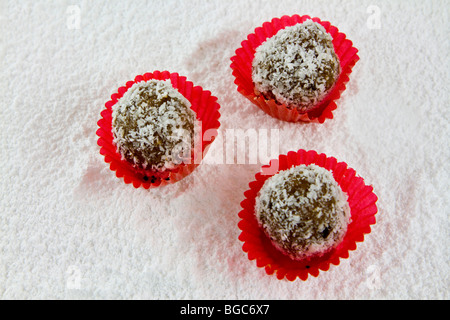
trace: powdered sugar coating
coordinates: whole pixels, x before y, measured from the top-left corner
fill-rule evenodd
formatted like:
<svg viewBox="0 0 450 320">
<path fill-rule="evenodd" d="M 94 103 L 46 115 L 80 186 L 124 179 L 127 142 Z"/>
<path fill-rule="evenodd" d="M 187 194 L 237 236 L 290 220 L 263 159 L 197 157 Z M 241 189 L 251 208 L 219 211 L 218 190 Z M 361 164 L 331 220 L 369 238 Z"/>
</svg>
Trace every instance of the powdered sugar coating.
<svg viewBox="0 0 450 320">
<path fill-rule="evenodd" d="M 112 108 L 112 128 L 115 144 L 122 157 L 140 168 L 161 171 L 173 168 L 177 165 L 190 159 L 194 140 L 195 129 L 197 125 L 195 113 L 190 109 L 191 103 L 171 85 L 170 81 L 154 80 L 136 82 Z"/>
<path fill-rule="evenodd" d="M 255 211 L 258 222 L 277 248 L 287 255 L 296 260 L 315 255 L 323 254 L 338 244 L 345 235 L 350 218 L 350 210 L 346 195 L 335 181 L 331 172 L 316 165 L 301 165 L 282 171 L 266 180 L 256 199 Z"/>
<path fill-rule="evenodd" d="M 340 73 L 340 64 L 332 43 L 332 37 L 326 31 L 323 26 L 311 20 L 307 20 L 303 23 L 294 25 L 281 30 L 276 34 L 268 39 L 256 49 L 255 55 L 252 64 L 252 77 L 257 94 L 262 94 L 269 99 L 273 99 L 291 108 L 297 108 L 300 112 L 305 112 L 324 99 L 334 85 Z"/>
</svg>

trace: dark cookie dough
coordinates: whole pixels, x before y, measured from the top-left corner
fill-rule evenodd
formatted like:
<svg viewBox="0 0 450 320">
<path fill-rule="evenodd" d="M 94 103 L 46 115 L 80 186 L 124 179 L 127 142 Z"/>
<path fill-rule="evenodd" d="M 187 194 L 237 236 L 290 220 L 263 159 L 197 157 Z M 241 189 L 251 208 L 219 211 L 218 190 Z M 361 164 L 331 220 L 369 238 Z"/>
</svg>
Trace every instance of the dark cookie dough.
<svg viewBox="0 0 450 320">
<path fill-rule="evenodd" d="M 280 31 L 257 48 L 252 66 L 252 75 L 257 95 L 261 94 L 267 99 L 272 99 L 291 108 L 296 108 L 302 112 L 307 111 L 322 100 L 333 87 L 340 74 L 340 64 L 332 43 L 332 38 L 321 25 L 308 19 L 303 23 L 288 27 Z"/>
<path fill-rule="evenodd" d="M 340 188 L 329 171 L 315 165 L 302 165 L 279 173 L 268 179 L 262 188 L 256 202 L 256 212 L 257 220 L 277 248 L 294 259 L 298 259 L 325 252 L 337 244 L 342 238 L 346 231 L 350 215 L 346 196 Z"/>
<path fill-rule="evenodd" d="M 139 168 L 162 171 L 172 168 L 186 159 L 190 159 L 194 138 L 195 114 L 190 108 L 190 103 L 166 81 L 150 80 L 150 81 L 137 83 L 129 89 L 113 108 L 113 131 L 115 143 L 122 157 Z"/>
</svg>

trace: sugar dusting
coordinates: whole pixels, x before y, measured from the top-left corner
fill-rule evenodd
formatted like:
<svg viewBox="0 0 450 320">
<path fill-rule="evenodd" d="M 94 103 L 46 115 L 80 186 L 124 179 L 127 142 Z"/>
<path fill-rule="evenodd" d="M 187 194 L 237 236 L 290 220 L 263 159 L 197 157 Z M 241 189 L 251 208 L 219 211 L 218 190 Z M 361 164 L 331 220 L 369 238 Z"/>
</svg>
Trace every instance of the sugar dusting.
<svg viewBox="0 0 450 320">
<path fill-rule="evenodd" d="M 20 1 L 0 1 L 2 37 L 0 49 L 2 106 L 0 110 L 0 298 L 5 299 L 278 299 L 294 300 L 343 299 L 449 299 L 449 175 L 448 60 L 448 1 L 386 1 L 358 0 L 302 1 L 301 7 L 298 0 L 263 1 L 236 0 L 224 1 L 134 1 L 132 6 L 123 1 L 72 1 L 24 0 Z M 346 259 L 304 282 L 281 281 L 248 259 L 239 240 L 238 214 L 244 193 L 261 164 L 200 165 L 190 177 L 161 189 L 137 190 L 116 177 L 100 155 L 95 132 L 104 104 L 119 87 L 139 74 L 163 69 L 177 72 L 216 95 L 222 111 L 220 134 L 225 135 L 227 129 L 278 129 L 280 133 L 280 154 L 301 148 L 315 150 L 344 161 L 371 185 L 379 198 L 377 223 Z M 283 14 L 312 14 L 335 25 L 352 40 L 362 58 L 355 67 L 332 120 L 322 124 L 292 124 L 275 120 L 256 108 L 236 91 L 230 68 L 230 59 L 247 35 L 264 22 Z M 68 5 L 79 6 L 80 28 L 71 26 L 78 10 L 68 10 Z M 208 155 L 222 151 L 218 138 L 212 144 Z M 376 11 L 366 11 L 379 6 L 380 29 L 376 29 Z"/>
</svg>

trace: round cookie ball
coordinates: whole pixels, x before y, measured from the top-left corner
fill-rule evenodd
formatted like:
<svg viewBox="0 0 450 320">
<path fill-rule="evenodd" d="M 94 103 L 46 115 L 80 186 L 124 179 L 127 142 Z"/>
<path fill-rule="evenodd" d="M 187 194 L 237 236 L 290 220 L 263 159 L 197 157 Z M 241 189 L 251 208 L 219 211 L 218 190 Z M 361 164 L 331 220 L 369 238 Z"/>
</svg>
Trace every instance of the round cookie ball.
<svg viewBox="0 0 450 320">
<path fill-rule="evenodd" d="M 261 44 L 256 50 L 252 65 L 252 77 L 257 95 L 261 94 L 267 99 L 273 99 L 291 109 L 295 108 L 300 112 L 307 112 L 325 98 L 336 82 L 340 73 L 340 63 L 333 46 L 331 35 L 327 33 L 323 26 L 309 19 L 304 22 L 281 30 Z"/>
<path fill-rule="evenodd" d="M 270 238 L 275 247 L 295 260 L 299 260 L 316 255 L 322 255 L 337 245 L 345 235 L 350 218 L 350 209 L 347 201 L 347 197 L 334 179 L 332 173 L 325 169 L 316 165 L 301 165 L 278 173 L 266 180 L 256 199 L 255 211 L 257 220 L 259 224 Z"/>
<path fill-rule="evenodd" d="M 194 138 L 197 122 L 195 113 L 190 109 L 191 105 L 189 101 L 171 85 L 170 81 L 154 80 L 136 82 L 112 108 L 112 130 L 116 147 L 122 158 L 128 161 L 138 168 L 158 171 L 162 172 L 168 169 L 172 169 L 181 163 L 190 160 L 194 144 Z"/>
</svg>

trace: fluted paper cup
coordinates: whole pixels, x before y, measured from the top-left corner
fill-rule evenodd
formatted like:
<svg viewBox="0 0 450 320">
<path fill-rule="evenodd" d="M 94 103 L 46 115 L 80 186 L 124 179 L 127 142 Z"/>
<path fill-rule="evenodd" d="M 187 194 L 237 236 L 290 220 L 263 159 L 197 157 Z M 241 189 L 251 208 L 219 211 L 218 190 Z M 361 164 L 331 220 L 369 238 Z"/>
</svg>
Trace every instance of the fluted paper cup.
<svg viewBox="0 0 450 320">
<path fill-rule="evenodd" d="M 323 21 L 316 17 L 293 15 L 273 19 L 269 22 L 265 22 L 262 26 L 255 29 L 254 33 L 248 35 L 247 39 L 241 43 L 242 46 L 235 51 L 235 55 L 231 59 L 231 67 L 237 89 L 241 94 L 266 113 L 273 117 L 284 121 L 293 122 L 312 122 L 323 123 L 327 119 L 333 119 L 333 112 L 337 107 L 336 102 L 344 91 L 353 67 L 359 59 L 357 54 L 358 50 L 354 47 L 352 42 L 334 26 L 329 22 Z M 291 108 L 278 102 L 273 99 L 267 99 L 262 95 L 256 95 L 254 88 L 254 84 L 252 78 L 252 62 L 254 58 L 256 48 L 279 31 L 287 27 L 301 23 L 310 19 L 322 25 L 333 39 L 333 45 L 336 53 L 340 61 L 341 71 L 340 75 L 333 88 L 323 100 L 306 112 L 302 113 L 295 108 Z"/>
<path fill-rule="evenodd" d="M 377 198 L 373 191 L 373 187 L 366 184 L 363 178 L 359 177 L 354 169 L 349 168 L 346 163 L 337 161 L 334 157 L 328 157 L 324 154 L 319 154 L 314 151 L 306 151 L 302 149 L 296 152 L 290 152 L 286 155 L 280 155 L 278 159 L 271 160 L 269 165 L 262 167 L 261 171 L 255 175 L 255 180 L 249 183 L 249 189 L 244 192 L 244 199 L 241 203 L 242 209 L 239 213 L 240 220 L 238 226 L 241 231 L 238 239 L 243 242 L 242 250 L 247 253 L 249 260 L 256 260 L 257 267 L 264 268 L 268 275 L 275 274 L 278 279 L 286 279 L 292 281 L 298 279 L 307 280 L 308 274 L 317 277 L 320 271 L 328 271 L 331 264 L 338 266 L 341 259 L 349 258 L 349 251 L 356 250 L 358 242 L 364 242 L 364 235 L 371 233 L 371 225 L 376 223 L 375 216 L 377 212 L 376 202 Z M 294 260 L 281 252 L 273 245 L 270 239 L 258 224 L 255 214 L 255 200 L 265 181 L 278 172 L 302 164 L 307 165 L 314 164 L 332 172 L 334 178 L 341 188 L 347 194 L 351 217 L 345 236 L 337 246 L 323 255 L 306 258 L 302 260 Z"/>
<path fill-rule="evenodd" d="M 204 133 L 208 130 L 208 136 L 213 137 L 217 136 L 217 130 L 220 126 L 220 115 L 219 111 L 220 107 L 216 97 L 212 96 L 211 92 L 194 85 L 184 77 L 177 74 L 166 71 L 155 71 L 152 73 L 146 73 L 142 75 L 138 75 L 133 81 L 128 81 L 125 86 L 120 87 L 117 92 L 112 95 L 110 100 L 105 104 L 105 108 L 101 113 L 101 118 L 98 122 L 99 129 L 97 130 L 98 140 L 98 145 L 101 147 L 100 152 L 104 157 L 105 162 L 109 164 L 111 170 L 114 171 L 118 178 L 122 178 L 125 183 L 131 184 L 136 188 L 142 187 L 146 189 L 158 187 L 177 182 L 193 172 L 200 163 L 208 148 L 214 139 L 209 139 L 203 142 Z M 112 108 L 131 86 L 138 82 L 152 80 L 150 79 L 163 80 L 170 80 L 171 84 L 176 89 L 191 103 L 191 108 L 195 113 L 197 119 L 201 125 L 201 133 L 202 141 L 200 151 L 192 154 L 192 160 L 188 163 L 183 163 L 172 169 L 161 172 L 154 170 L 147 170 L 138 168 L 126 160 L 122 158 L 113 141 L 112 124 Z"/>
</svg>

